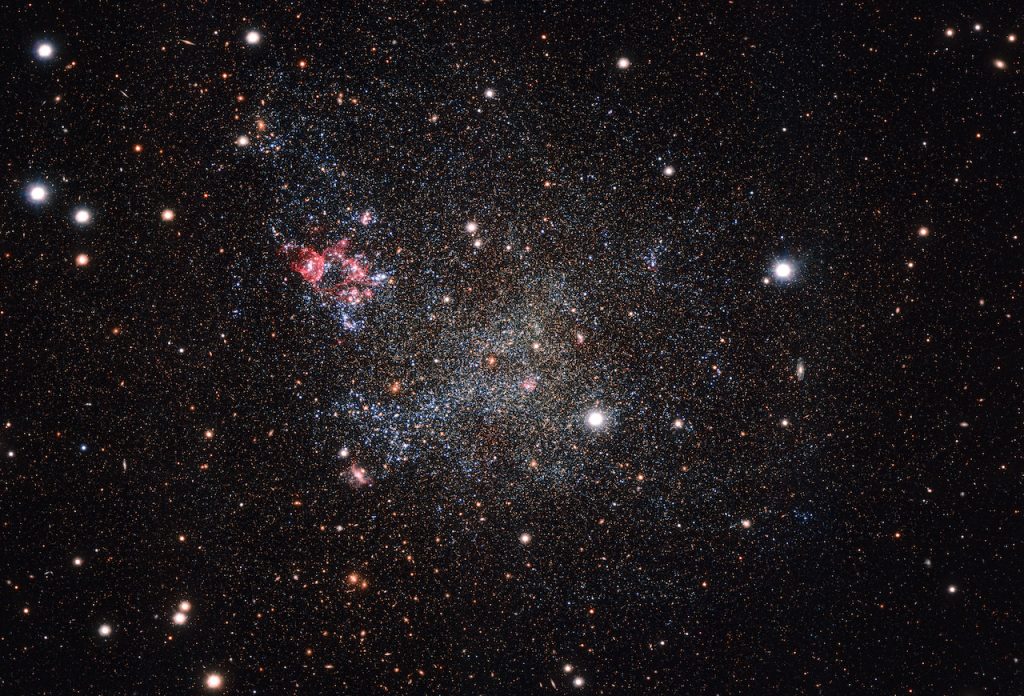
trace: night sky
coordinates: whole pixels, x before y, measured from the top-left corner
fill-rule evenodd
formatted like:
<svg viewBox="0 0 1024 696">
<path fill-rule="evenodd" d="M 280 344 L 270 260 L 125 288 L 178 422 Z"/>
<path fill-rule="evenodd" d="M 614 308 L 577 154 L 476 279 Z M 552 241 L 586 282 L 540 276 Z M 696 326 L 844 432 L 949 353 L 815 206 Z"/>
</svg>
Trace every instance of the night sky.
<svg viewBox="0 0 1024 696">
<path fill-rule="evenodd" d="M 713 2 L 400 1 L 384 2 L 9 3 L 2 12 L 0 259 L 0 691 L 4 694 L 688 694 L 692 693 L 1024 694 L 1022 378 L 1024 11 L 1013 3 Z"/>
</svg>

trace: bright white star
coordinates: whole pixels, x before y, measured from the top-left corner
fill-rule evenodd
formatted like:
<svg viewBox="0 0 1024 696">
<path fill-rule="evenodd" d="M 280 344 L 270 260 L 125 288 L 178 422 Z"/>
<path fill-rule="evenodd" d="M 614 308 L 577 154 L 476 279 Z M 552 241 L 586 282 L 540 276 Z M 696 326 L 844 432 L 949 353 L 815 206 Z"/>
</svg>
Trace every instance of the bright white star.
<svg viewBox="0 0 1024 696">
<path fill-rule="evenodd" d="M 794 270 L 792 264 L 788 262 L 783 261 L 777 263 L 774 267 L 773 272 L 776 278 L 780 280 L 787 280 L 792 277 Z"/>
<path fill-rule="evenodd" d="M 49 191 L 46 186 L 39 184 L 32 184 L 28 190 L 28 195 L 30 200 L 35 203 L 42 203 L 46 201 L 49 196 Z"/>
</svg>

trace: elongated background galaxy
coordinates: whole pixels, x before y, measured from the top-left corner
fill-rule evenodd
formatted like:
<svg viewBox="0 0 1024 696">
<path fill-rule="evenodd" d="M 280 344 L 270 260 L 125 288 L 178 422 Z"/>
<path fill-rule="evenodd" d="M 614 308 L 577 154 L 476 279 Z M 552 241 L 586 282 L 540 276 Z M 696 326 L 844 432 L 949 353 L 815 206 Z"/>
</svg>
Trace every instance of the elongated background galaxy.
<svg viewBox="0 0 1024 696">
<path fill-rule="evenodd" d="M 0 203 L 0 404 L 1 692 L 15 694 L 301 694 L 751 693 L 1009 694 L 1021 692 L 1021 329 L 1021 14 L 1011 3 L 467 2 L 215 3 L 19 3 L 3 9 L 3 196 Z"/>
</svg>

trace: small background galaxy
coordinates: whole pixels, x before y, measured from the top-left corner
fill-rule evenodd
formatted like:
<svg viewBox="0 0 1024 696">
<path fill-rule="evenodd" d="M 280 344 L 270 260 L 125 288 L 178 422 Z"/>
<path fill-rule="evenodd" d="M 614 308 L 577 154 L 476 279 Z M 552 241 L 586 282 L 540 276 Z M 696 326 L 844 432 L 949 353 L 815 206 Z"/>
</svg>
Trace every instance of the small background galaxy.
<svg viewBox="0 0 1024 696">
<path fill-rule="evenodd" d="M 1021 150 L 1024 19 L 1012 3 L 407 1 L 389 2 L 8 4 L 2 13 L 3 195 L 0 199 L 0 549 L 0 691 L 6 694 L 316 694 L 737 693 L 1022 694 L 1021 636 Z"/>
</svg>

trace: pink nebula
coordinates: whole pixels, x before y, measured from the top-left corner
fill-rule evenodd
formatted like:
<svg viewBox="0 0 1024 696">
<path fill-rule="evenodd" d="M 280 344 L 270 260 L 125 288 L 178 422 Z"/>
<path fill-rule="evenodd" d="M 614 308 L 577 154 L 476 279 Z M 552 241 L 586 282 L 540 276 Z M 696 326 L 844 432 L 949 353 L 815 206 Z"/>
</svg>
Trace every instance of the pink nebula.
<svg viewBox="0 0 1024 696">
<path fill-rule="evenodd" d="M 351 242 L 347 239 L 342 239 L 321 251 L 305 246 L 284 245 L 283 251 L 290 256 L 290 268 L 315 290 L 321 294 L 326 295 L 346 304 L 355 305 L 373 297 L 374 289 L 381 283 L 371 276 L 369 264 L 362 255 L 349 253 Z"/>
<path fill-rule="evenodd" d="M 314 285 L 319 282 L 324 273 L 325 267 L 325 260 L 323 256 L 313 249 L 307 247 L 303 247 L 298 249 L 293 258 L 291 264 L 292 270 L 299 274 L 306 282 Z"/>
</svg>

